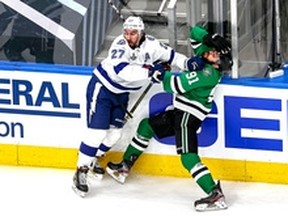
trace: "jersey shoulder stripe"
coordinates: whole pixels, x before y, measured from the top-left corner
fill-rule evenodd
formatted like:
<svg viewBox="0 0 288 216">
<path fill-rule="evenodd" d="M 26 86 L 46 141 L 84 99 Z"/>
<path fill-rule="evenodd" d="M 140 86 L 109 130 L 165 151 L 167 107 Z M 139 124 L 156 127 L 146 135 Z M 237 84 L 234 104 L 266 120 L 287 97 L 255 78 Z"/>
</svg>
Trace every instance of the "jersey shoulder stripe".
<svg viewBox="0 0 288 216">
<path fill-rule="evenodd" d="M 140 89 L 141 89 L 142 86 L 136 87 L 130 87 L 124 86 L 120 84 L 115 82 L 111 79 L 107 73 L 100 64 L 99 64 L 94 72 L 95 74 L 99 79 L 105 87 L 106 87 L 113 92 L 121 92 L 132 91 L 136 91 Z"/>
</svg>

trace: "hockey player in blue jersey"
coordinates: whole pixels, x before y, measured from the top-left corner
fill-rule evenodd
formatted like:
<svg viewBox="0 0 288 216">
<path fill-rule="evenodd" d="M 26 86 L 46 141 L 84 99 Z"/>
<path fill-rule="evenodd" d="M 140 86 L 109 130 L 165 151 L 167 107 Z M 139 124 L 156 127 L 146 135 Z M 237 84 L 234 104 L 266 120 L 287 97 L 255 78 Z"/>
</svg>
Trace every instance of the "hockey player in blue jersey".
<svg viewBox="0 0 288 216">
<path fill-rule="evenodd" d="M 123 34 L 119 35 L 113 42 L 109 50 L 108 55 L 95 69 L 87 87 L 86 98 L 86 127 L 83 133 L 83 138 L 78 151 L 77 169 L 73 178 L 73 189 L 81 196 L 85 196 L 89 189 L 87 178 L 88 171 L 100 178 L 104 175 L 104 170 L 97 161 L 97 157 L 103 155 L 120 139 L 126 110 L 128 105 L 129 93 L 138 91 L 152 79 L 153 80 L 157 74 L 157 68 L 153 68 L 156 62 L 164 62 L 171 66 L 177 67 L 181 70 L 192 70 L 201 69 L 205 62 L 200 58 L 188 58 L 182 54 L 176 52 L 170 47 L 163 44 L 153 36 L 145 34 L 144 29 L 144 23 L 140 17 L 131 16 L 126 19 L 123 25 Z"/>
<path fill-rule="evenodd" d="M 117 181 L 123 184 L 128 176 L 131 169 L 142 154 L 147 148 L 151 139 L 155 136 L 160 139 L 171 136 L 175 136 L 175 144 L 177 155 L 179 155 L 182 165 L 195 181 L 198 185 L 207 195 L 207 197 L 194 201 L 194 206 L 197 211 L 203 211 L 225 209 L 228 207 L 225 201 L 225 197 L 220 185 L 220 181 L 216 182 L 213 177 L 209 169 L 203 162 L 198 152 L 198 137 L 197 132 L 207 116 L 211 111 L 215 92 L 225 71 L 231 69 L 233 62 L 229 51 L 230 43 L 224 38 L 217 34 L 209 34 L 202 26 L 194 26 L 190 32 L 190 39 L 195 55 L 200 56 L 205 60 L 205 65 L 202 70 L 190 71 L 185 71 L 181 73 L 172 72 L 159 67 L 159 80 L 162 84 L 163 90 L 174 95 L 173 105 L 166 110 L 142 119 L 139 124 L 136 133 L 125 150 L 120 163 L 110 162 L 106 166 L 107 173 Z M 228 48 L 224 52 L 218 51 L 219 45 Z"/>
</svg>

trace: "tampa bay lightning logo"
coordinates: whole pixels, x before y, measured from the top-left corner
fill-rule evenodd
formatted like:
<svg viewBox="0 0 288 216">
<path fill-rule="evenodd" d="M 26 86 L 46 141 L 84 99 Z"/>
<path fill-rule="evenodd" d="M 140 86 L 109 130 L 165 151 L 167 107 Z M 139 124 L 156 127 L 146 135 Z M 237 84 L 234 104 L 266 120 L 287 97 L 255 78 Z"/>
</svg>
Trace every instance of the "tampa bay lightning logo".
<svg viewBox="0 0 288 216">
<path fill-rule="evenodd" d="M 117 43 L 117 45 L 123 45 L 127 42 L 123 39 L 120 39 Z"/>
</svg>

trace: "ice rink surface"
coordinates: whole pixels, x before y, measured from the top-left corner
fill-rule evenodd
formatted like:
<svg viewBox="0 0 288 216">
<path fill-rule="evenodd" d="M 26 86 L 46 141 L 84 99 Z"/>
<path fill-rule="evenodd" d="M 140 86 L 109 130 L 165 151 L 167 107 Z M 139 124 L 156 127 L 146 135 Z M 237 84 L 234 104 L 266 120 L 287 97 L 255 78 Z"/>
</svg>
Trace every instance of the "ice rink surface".
<svg viewBox="0 0 288 216">
<path fill-rule="evenodd" d="M 200 215 L 226 216 L 261 215 L 287 215 L 288 209 L 288 185 L 281 185 L 261 183 L 249 183 L 243 182 L 221 181 L 222 187 L 226 197 L 226 201 L 229 207 L 227 210 L 208 212 L 195 212 L 193 205 L 194 201 L 206 195 L 197 186 L 192 179 L 186 178 L 179 178 L 147 176 L 141 176 L 131 173 L 131 174 L 124 185 L 117 183 L 106 174 L 102 181 L 93 181 L 90 189 L 90 193 L 84 198 L 78 197 L 71 188 L 74 170 L 27 167 L 7 166 L 0 166 L 0 180 L 1 184 L 0 197 L 1 215 L 58 216 L 75 216 L 73 215 L 90 216 L 94 215 L 103 216 L 124 215 L 122 216 L 175 215 L 185 216 Z"/>
</svg>

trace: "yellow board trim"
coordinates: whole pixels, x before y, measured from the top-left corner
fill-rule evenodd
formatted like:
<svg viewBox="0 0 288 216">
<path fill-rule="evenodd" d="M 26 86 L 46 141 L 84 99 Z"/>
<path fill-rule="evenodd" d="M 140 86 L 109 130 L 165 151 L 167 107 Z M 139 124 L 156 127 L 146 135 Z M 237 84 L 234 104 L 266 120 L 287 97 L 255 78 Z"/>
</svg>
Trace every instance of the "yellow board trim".
<svg viewBox="0 0 288 216">
<path fill-rule="evenodd" d="M 288 176 L 288 164 L 281 163 L 261 162 L 237 160 L 233 160 L 210 158 L 203 158 L 202 162 L 207 165 L 215 179 L 239 181 L 256 182 L 275 183 L 288 184 L 288 179 L 285 177 Z M 0 164 L 5 165 L 26 166 L 45 167 L 60 168 L 75 169 L 76 167 L 78 149 L 68 148 L 46 147 L 23 145 L 0 144 Z M 176 155 L 164 155 L 144 153 L 133 167 L 133 174 L 153 175 L 179 177 L 190 177 L 190 175 L 181 164 L 180 157 Z M 110 161 L 117 162 L 121 160 L 122 152 L 117 152 L 109 151 L 107 155 L 99 160 L 103 167 Z"/>
</svg>

